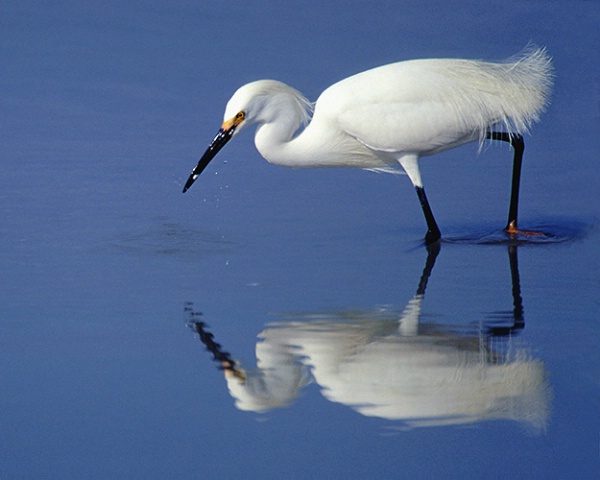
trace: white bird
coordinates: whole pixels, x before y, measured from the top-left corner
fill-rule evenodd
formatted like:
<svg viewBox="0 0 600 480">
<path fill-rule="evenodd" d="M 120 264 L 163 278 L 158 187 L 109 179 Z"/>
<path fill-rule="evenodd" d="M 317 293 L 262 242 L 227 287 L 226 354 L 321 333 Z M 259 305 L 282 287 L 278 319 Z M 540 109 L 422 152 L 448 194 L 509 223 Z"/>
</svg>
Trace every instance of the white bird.
<svg viewBox="0 0 600 480">
<path fill-rule="evenodd" d="M 428 245 L 438 241 L 441 235 L 425 194 L 418 163 L 420 157 L 430 155 L 474 141 L 482 142 L 486 138 L 510 142 L 514 148 L 512 191 L 506 231 L 510 234 L 520 233 L 516 226 L 521 162 L 524 145 L 522 136 L 545 108 L 552 85 L 551 60 L 545 49 L 534 49 L 501 64 L 461 59 L 420 59 L 386 65 L 351 76 L 327 88 L 318 98 L 311 118 L 312 104 L 296 90 L 278 81 L 260 80 L 245 85 L 238 89 L 227 104 L 221 128 L 187 180 L 183 192 L 187 191 L 211 160 L 227 142 L 246 127 L 257 123 L 255 143 L 260 154 L 269 162 L 290 167 L 351 167 L 388 172 L 401 166 L 412 181 L 418 195 L 428 227 L 425 240 Z M 498 125 L 502 131 L 492 131 Z"/>
</svg>

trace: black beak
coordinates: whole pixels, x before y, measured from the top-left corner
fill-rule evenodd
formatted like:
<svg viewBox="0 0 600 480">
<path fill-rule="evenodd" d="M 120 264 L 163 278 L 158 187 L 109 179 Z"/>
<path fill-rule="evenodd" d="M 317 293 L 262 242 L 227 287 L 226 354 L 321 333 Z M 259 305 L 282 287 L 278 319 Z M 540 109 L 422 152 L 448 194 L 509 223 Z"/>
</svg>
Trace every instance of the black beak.
<svg viewBox="0 0 600 480">
<path fill-rule="evenodd" d="M 183 189 L 183 194 L 187 191 L 209 163 L 232 137 L 236 127 L 232 126 L 227 130 L 221 128 L 202 157 L 200 159 L 198 163 L 189 176 Z"/>
</svg>

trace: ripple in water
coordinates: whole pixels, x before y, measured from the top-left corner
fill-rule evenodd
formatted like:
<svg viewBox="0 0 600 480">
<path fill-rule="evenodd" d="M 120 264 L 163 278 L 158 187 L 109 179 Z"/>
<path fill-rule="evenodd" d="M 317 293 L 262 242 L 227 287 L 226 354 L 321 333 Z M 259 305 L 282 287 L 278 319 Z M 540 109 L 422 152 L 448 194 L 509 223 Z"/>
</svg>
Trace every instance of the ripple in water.
<svg viewBox="0 0 600 480">
<path fill-rule="evenodd" d="M 234 247 L 234 243 L 224 239 L 222 235 L 195 229 L 172 222 L 164 221 L 145 228 L 141 227 L 135 231 L 119 235 L 110 239 L 108 243 L 117 250 L 128 253 L 155 255 L 171 255 L 175 256 L 184 255 L 188 257 L 192 255 L 201 255 L 211 253 L 227 253 Z"/>
<path fill-rule="evenodd" d="M 528 222 L 522 228 L 527 231 L 536 233 L 521 233 L 516 235 L 507 233 L 504 229 L 490 230 L 483 226 L 473 228 L 465 226 L 464 231 L 474 231 L 475 233 L 467 235 L 450 235 L 443 237 L 443 242 L 447 243 L 462 244 L 503 245 L 534 245 L 538 244 L 545 245 L 571 242 L 584 238 L 594 227 L 594 223 L 580 221 L 569 219 L 561 219 L 554 221 Z"/>
</svg>

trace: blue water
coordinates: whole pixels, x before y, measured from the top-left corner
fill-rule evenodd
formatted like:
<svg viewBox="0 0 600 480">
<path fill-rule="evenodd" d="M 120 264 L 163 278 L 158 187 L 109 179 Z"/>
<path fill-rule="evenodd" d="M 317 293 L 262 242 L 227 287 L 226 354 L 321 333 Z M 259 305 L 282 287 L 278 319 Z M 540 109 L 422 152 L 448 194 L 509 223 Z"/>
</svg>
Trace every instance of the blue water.
<svg viewBox="0 0 600 480">
<path fill-rule="evenodd" d="M 600 176 L 600 65 L 600 7 L 594 2 L 562 2 L 310 2 L 301 6 L 272 2 L 60 4 L 3 2 L 0 24 L 2 67 L 0 86 L 0 478 L 450 478 L 596 478 L 599 461 Z M 240 84 L 264 77 L 288 82 L 313 99 L 332 82 L 379 64 L 419 57 L 507 58 L 531 42 L 547 47 L 555 62 L 556 80 L 551 106 L 526 140 L 520 214 L 521 226 L 546 232 L 548 236 L 509 239 L 501 232 L 507 213 L 512 153 L 508 145 L 464 146 L 421 162 L 428 196 L 445 238 L 436 257 L 421 245 L 426 225 L 408 178 L 350 170 L 290 170 L 260 160 L 248 131 L 227 145 L 187 194 L 180 194 L 187 175 L 218 129 L 227 99 Z"/>
</svg>

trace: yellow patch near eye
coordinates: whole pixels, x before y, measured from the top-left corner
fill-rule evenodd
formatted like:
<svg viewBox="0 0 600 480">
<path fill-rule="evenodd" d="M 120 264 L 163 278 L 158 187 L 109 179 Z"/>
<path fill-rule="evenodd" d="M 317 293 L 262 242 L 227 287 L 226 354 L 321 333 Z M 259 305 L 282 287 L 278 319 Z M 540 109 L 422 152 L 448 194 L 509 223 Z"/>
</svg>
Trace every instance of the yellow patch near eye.
<svg viewBox="0 0 600 480">
<path fill-rule="evenodd" d="M 242 111 L 237 114 L 232 118 L 222 123 L 221 129 L 225 131 L 229 131 L 231 128 L 236 127 L 241 123 L 242 123 L 245 118 L 245 112 Z"/>
<path fill-rule="evenodd" d="M 225 131 L 229 131 L 234 125 L 234 119 L 230 119 L 222 123 L 221 130 Z"/>
</svg>

